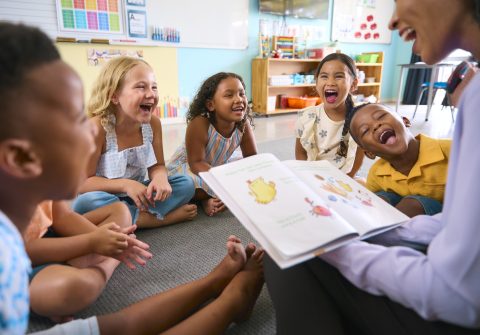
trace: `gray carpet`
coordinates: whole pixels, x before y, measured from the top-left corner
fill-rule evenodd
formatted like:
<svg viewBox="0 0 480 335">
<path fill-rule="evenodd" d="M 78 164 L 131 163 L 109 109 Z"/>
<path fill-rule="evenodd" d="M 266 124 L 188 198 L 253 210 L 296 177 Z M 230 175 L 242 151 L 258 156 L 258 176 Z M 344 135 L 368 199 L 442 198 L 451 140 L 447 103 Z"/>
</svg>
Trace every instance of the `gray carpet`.
<svg viewBox="0 0 480 335">
<path fill-rule="evenodd" d="M 154 257 L 146 267 L 132 271 L 121 265 L 114 273 L 105 290 L 96 303 L 76 316 L 83 318 L 93 315 L 106 314 L 120 309 L 154 294 L 199 278 L 207 274 L 225 255 L 225 240 L 231 233 L 238 236 L 245 242 L 252 241 L 252 237 L 231 213 L 227 211 L 215 217 L 208 217 L 199 211 L 199 215 L 194 221 L 161 228 L 141 231 L 137 233 L 138 238 L 149 244 Z M 248 321 L 230 327 L 226 334 L 240 334 L 244 335 L 275 334 L 275 314 L 266 287 L 264 287 L 258 300 L 251 317 Z M 258 152 L 272 152 L 282 160 L 294 158 L 294 138 L 258 143 Z M 29 331 L 40 330 L 54 326 L 48 319 L 33 315 L 30 317 Z"/>
</svg>

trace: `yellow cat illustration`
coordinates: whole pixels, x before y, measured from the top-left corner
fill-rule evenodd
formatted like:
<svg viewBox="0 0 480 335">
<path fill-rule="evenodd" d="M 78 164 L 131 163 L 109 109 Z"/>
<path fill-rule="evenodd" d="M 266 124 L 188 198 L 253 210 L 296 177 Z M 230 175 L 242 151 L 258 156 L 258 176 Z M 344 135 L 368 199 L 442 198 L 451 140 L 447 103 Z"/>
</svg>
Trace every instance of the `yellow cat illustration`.
<svg viewBox="0 0 480 335">
<path fill-rule="evenodd" d="M 277 192 L 276 190 L 275 183 L 271 181 L 267 183 L 262 177 L 258 177 L 252 181 L 247 180 L 248 186 L 250 190 L 249 194 L 255 198 L 255 201 L 261 204 L 267 204 L 274 200 Z"/>
</svg>

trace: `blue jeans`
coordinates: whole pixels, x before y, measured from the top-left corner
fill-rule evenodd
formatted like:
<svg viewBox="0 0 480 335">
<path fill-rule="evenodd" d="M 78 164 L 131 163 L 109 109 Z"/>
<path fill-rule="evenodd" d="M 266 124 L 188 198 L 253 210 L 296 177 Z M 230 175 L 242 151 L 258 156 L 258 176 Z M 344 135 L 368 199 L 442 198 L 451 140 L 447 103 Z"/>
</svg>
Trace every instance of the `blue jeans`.
<svg viewBox="0 0 480 335">
<path fill-rule="evenodd" d="M 171 211 L 189 202 L 193 197 L 195 190 L 192 178 L 186 175 L 173 175 L 168 177 L 168 181 L 172 188 L 172 193 L 165 201 L 155 201 L 155 207 L 149 205 L 148 212 L 156 216 L 160 221 Z M 80 194 L 73 202 L 72 207 L 74 211 L 80 214 L 84 214 L 88 212 L 112 203 L 119 201 L 124 202 L 129 208 L 132 218 L 132 222 L 135 223 L 139 214 L 139 209 L 131 198 L 127 196 L 120 196 L 102 191 L 94 191 Z M 143 184 L 147 186 L 150 181 L 145 181 Z"/>
<path fill-rule="evenodd" d="M 441 212 L 443 207 L 442 203 L 434 199 L 423 196 L 417 195 L 408 195 L 403 197 L 393 192 L 380 191 L 375 193 L 384 199 L 393 206 L 395 206 L 403 199 L 411 198 L 417 200 L 422 206 L 426 215 L 433 215 Z"/>
<path fill-rule="evenodd" d="M 32 267 L 32 271 L 29 274 L 29 280 L 30 284 L 31 282 L 36 275 L 41 271 L 47 267 L 51 265 L 63 265 L 67 266 L 69 265 L 65 262 L 48 262 L 43 264 Z M 47 231 L 42 237 L 43 238 L 55 238 L 60 237 L 53 229 L 52 227 L 49 227 Z"/>
</svg>

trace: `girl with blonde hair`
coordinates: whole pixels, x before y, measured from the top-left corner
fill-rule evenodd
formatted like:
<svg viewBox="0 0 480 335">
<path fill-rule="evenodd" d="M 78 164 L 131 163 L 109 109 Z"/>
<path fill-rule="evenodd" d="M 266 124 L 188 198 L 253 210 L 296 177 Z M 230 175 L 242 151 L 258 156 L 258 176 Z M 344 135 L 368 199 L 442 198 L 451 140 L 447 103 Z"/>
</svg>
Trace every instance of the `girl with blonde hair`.
<svg viewBox="0 0 480 335">
<path fill-rule="evenodd" d="M 108 62 L 102 70 L 93 88 L 87 111 L 97 129 L 96 140 L 96 149 L 88 168 L 88 178 L 81 188 L 82 193 L 73 203 L 74 210 L 82 214 L 102 206 L 118 201 L 126 203 L 130 210 L 133 222 L 141 228 L 165 225 L 193 219 L 197 212 L 196 204 L 188 204 L 194 193 L 193 182 L 189 176 L 181 175 L 168 176 L 165 166 L 162 141 L 162 130 L 159 118 L 152 115 L 158 103 L 158 93 L 154 70 L 144 60 L 128 57 L 119 57 Z"/>
</svg>

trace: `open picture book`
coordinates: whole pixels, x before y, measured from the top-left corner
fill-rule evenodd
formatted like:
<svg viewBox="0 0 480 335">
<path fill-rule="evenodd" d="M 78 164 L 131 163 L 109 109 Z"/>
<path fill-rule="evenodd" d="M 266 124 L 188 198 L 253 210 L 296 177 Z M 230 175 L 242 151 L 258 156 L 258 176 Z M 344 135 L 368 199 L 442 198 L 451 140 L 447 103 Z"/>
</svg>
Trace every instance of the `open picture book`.
<svg viewBox="0 0 480 335">
<path fill-rule="evenodd" d="M 393 228 L 408 220 L 408 217 L 326 161 L 280 161 L 274 155 L 266 153 L 253 156 L 210 169 L 199 174 L 237 218 L 281 268 L 289 267 L 334 249 L 356 239 L 364 239 Z"/>
</svg>

